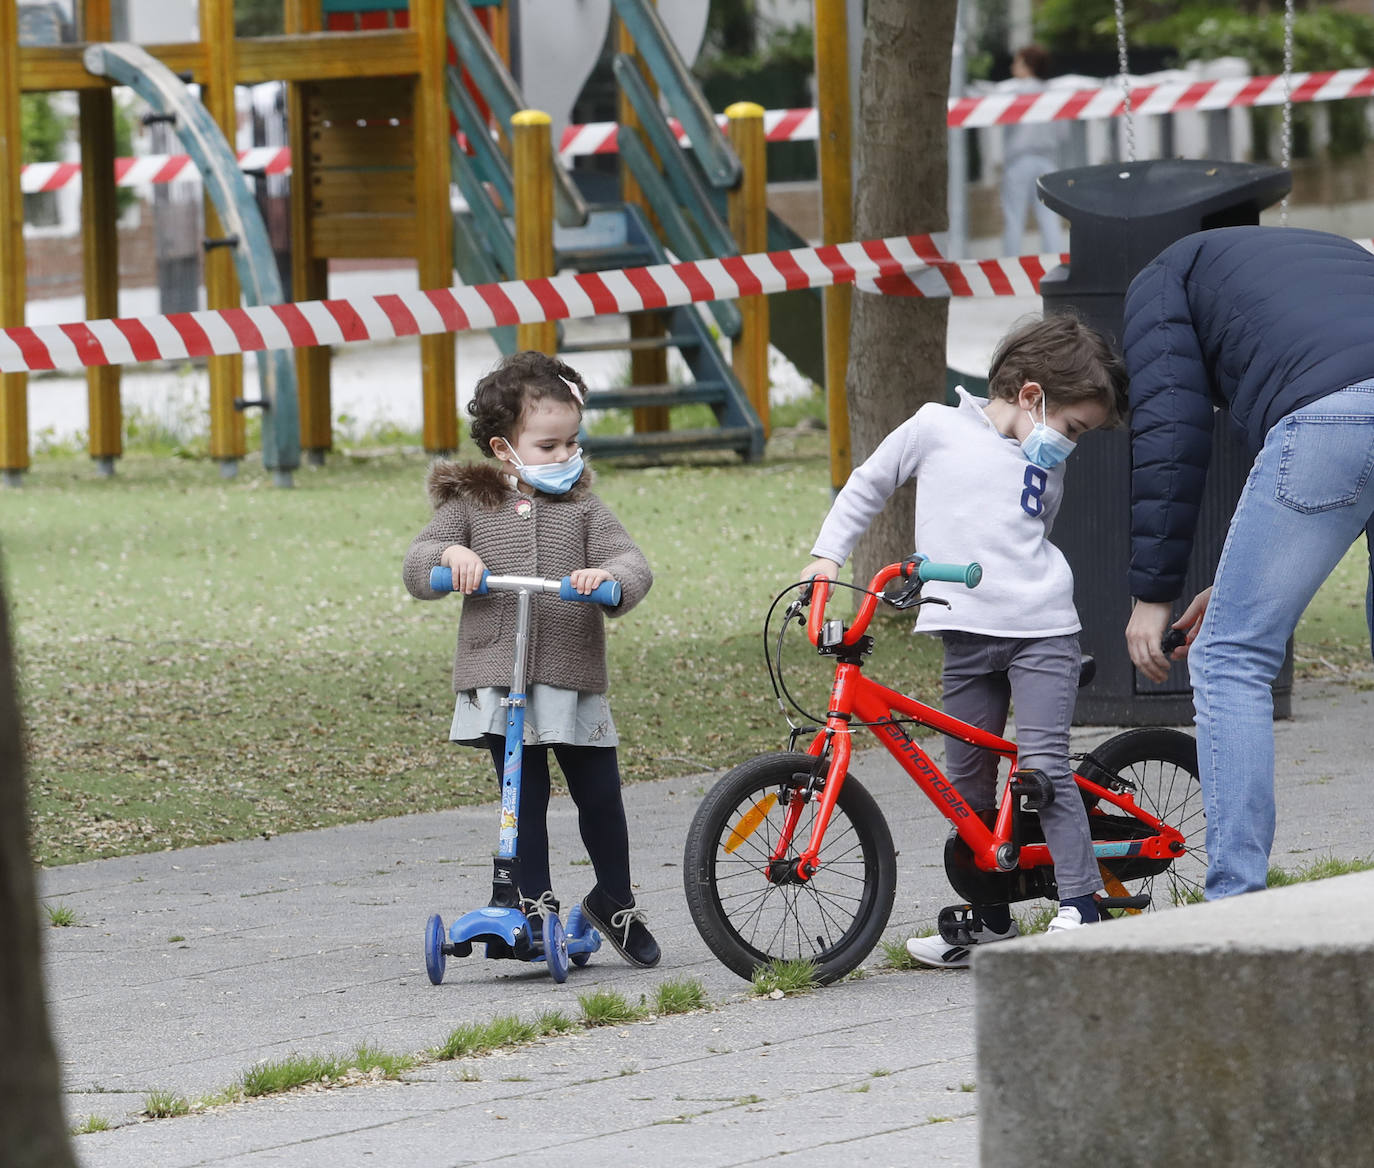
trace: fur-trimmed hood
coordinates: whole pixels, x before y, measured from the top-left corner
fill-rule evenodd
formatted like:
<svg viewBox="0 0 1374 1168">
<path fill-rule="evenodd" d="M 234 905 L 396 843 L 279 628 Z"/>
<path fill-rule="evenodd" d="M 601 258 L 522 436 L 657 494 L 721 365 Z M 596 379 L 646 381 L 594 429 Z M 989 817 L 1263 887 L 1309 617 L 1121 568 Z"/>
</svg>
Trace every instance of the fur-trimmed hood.
<svg viewBox="0 0 1374 1168">
<path fill-rule="evenodd" d="M 436 509 L 452 499 L 465 498 L 480 506 L 493 509 L 500 506 L 512 489 L 505 472 L 496 463 L 463 463 L 436 461 L 430 468 L 426 486 L 432 506 Z M 590 465 L 585 465 L 583 472 L 575 484 L 564 495 L 552 495 L 539 492 L 545 499 L 574 501 L 591 489 L 594 475 Z"/>
</svg>

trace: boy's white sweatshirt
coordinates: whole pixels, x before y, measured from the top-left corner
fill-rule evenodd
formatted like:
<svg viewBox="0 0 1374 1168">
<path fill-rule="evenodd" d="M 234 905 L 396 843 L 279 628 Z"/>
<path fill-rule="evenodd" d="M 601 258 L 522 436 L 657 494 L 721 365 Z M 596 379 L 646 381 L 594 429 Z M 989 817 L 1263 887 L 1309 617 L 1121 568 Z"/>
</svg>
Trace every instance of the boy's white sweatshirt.
<svg viewBox="0 0 1374 1168">
<path fill-rule="evenodd" d="M 1064 465 L 1045 471 L 1029 463 L 1018 442 L 1000 433 L 983 410 L 986 401 L 958 388 L 959 405 L 928 404 L 890 434 L 861 466 L 855 469 L 831 506 L 811 554 L 843 563 L 866 528 L 899 485 L 917 479 L 914 548 L 934 561 L 956 563 L 978 561 L 984 570 L 981 583 L 972 591 L 959 584 L 929 584 L 930 594 L 949 600 L 951 608 L 931 604 L 920 608 L 917 629 L 922 632 L 952 630 L 1014 638 L 1070 634 L 1081 628 L 1073 601 L 1073 574 L 1064 556 L 1047 538 L 1062 500 Z M 892 563 L 912 549 L 892 549 Z"/>
</svg>

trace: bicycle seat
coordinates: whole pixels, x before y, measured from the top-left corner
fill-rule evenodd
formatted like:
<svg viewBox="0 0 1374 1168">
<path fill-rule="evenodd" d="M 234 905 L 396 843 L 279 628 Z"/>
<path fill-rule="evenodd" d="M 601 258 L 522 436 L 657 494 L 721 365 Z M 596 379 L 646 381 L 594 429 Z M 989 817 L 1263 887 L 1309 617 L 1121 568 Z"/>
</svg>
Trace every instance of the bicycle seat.
<svg viewBox="0 0 1374 1168">
<path fill-rule="evenodd" d="M 1081 658 L 1078 685 L 1079 689 L 1087 686 L 1094 679 L 1096 671 L 1096 662 L 1093 656 L 1084 654 Z"/>
</svg>

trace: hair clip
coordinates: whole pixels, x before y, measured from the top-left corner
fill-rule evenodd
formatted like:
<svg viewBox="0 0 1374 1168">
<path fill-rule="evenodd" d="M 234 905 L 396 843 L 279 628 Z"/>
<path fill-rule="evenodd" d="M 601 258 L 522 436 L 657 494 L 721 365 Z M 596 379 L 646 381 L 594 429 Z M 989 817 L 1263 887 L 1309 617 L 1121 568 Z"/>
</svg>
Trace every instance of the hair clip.
<svg viewBox="0 0 1374 1168">
<path fill-rule="evenodd" d="M 576 402 L 580 406 L 584 404 L 584 395 L 577 385 L 568 379 L 559 375 L 560 378 L 568 388 Z"/>
</svg>

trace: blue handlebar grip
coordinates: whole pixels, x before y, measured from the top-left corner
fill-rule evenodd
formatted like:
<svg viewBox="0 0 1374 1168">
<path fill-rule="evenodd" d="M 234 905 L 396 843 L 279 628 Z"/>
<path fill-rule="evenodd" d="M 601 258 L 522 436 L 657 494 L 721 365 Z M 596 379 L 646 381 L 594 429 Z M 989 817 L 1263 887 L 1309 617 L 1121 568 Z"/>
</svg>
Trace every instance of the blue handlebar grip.
<svg viewBox="0 0 1374 1168">
<path fill-rule="evenodd" d="M 576 591 L 572 586 L 570 577 L 563 577 L 559 594 L 561 599 L 597 603 L 612 607 L 618 606 L 622 596 L 622 586 L 618 581 L 610 580 L 604 582 L 585 595 Z"/>
<path fill-rule="evenodd" d="M 962 583 L 968 588 L 975 588 L 982 579 L 982 569 L 979 563 L 973 562 L 966 565 L 937 563 L 926 559 L 920 563 L 918 569 L 919 578 L 924 582 L 935 581 Z"/>
<path fill-rule="evenodd" d="M 449 593 L 454 591 L 452 572 L 447 565 L 438 565 L 431 569 L 430 578 L 430 586 L 432 591 L 443 593 Z M 487 591 L 486 582 L 489 572 L 484 571 L 482 581 L 474 591 L 472 595 L 485 595 Z"/>
</svg>

